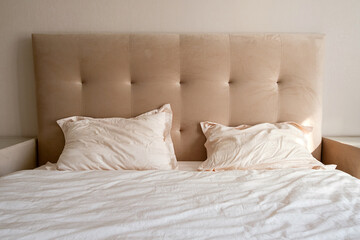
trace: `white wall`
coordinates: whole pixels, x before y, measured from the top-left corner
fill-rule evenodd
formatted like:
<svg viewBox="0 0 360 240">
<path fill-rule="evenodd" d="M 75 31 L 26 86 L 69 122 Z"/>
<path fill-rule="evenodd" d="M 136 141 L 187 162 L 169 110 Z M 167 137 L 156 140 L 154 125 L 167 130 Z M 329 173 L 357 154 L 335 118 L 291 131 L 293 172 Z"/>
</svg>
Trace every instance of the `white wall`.
<svg viewBox="0 0 360 240">
<path fill-rule="evenodd" d="M 323 129 L 324 135 L 360 135 L 360 0 L 354 0 L 31 0 L 0 0 L 0 136 L 13 135 L 35 136 L 37 131 L 36 122 L 36 110 L 31 41 L 31 33 L 82 32 L 269 32 L 319 32 L 327 34 L 324 85 L 324 102 Z"/>
</svg>

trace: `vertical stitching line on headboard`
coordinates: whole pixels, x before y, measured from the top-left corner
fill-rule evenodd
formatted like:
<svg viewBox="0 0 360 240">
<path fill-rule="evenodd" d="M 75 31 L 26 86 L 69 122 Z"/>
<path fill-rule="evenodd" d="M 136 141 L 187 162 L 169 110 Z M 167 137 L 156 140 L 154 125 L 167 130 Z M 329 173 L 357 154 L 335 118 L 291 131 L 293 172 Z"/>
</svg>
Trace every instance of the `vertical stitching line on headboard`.
<svg viewBox="0 0 360 240">
<path fill-rule="evenodd" d="M 180 99 L 179 103 L 180 102 L 179 110 L 180 116 L 178 116 L 179 118 L 179 131 L 181 130 L 182 121 L 183 113 L 183 99 L 182 95 L 183 93 L 181 84 L 182 78 L 181 63 L 182 59 L 181 48 L 181 38 L 182 40 L 181 34 L 178 34 L 178 45 L 179 63 L 179 83 L 180 93 L 179 95 Z M 179 132 L 179 144 L 180 149 L 178 151 L 180 152 L 180 156 L 182 156 L 182 144 L 181 140 L 182 136 L 181 137 L 181 132 Z"/>
<path fill-rule="evenodd" d="M 84 85 L 83 72 L 82 59 L 83 57 L 80 43 L 79 38 L 77 38 L 78 42 L 77 43 L 77 50 L 78 58 L 77 56 L 79 68 L 80 82 L 81 88 L 80 92 L 81 96 L 80 110 L 80 114 L 81 116 L 85 116 L 86 115 L 84 111 L 85 107 L 84 106 L 84 96 L 83 91 Z"/>
<path fill-rule="evenodd" d="M 231 36 L 232 35 L 228 34 L 228 43 L 229 53 L 228 51 L 229 57 L 229 75 L 228 79 L 229 83 L 228 92 L 229 90 L 228 97 L 228 121 L 227 125 L 229 126 L 231 122 L 231 97 L 230 82 L 234 80 L 230 79 L 232 78 L 232 69 L 231 64 L 232 66 L 231 55 Z"/>
<path fill-rule="evenodd" d="M 283 36 L 281 35 L 279 35 L 280 41 L 280 60 L 279 71 L 279 75 L 277 81 L 278 81 L 282 74 L 283 50 Z M 279 122 L 279 117 L 281 108 L 280 99 L 280 89 L 278 85 L 277 87 L 277 105 L 276 118 L 276 122 Z"/>
<path fill-rule="evenodd" d="M 132 85 L 133 81 L 132 76 L 132 71 L 131 54 L 131 38 L 132 40 L 131 34 L 128 34 L 128 58 L 129 70 L 130 92 L 130 117 L 133 117 L 133 89 Z"/>
</svg>

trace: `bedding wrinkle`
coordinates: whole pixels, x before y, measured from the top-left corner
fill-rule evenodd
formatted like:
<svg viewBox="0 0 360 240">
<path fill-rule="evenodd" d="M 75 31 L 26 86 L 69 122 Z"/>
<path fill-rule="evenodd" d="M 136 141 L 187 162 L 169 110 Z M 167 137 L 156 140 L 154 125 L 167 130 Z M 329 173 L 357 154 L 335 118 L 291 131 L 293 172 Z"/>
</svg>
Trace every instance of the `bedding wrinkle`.
<svg viewBox="0 0 360 240">
<path fill-rule="evenodd" d="M 208 159 L 197 168 L 201 171 L 214 171 L 254 169 L 270 169 L 293 168 L 308 168 L 319 169 L 334 168 L 334 166 L 326 166 L 314 158 L 308 150 L 306 141 L 303 130 L 296 124 L 292 122 L 274 123 L 263 123 L 251 126 L 247 125 L 242 125 L 235 127 L 230 127 L 211 122 L 202 122 L 201 125 L 203 132 L 207 139 L 205 146 L 207 150 Z"/>
<path fill-rule="evenodd" d="M 140 115 L 134 118 L 127 119 L 123 118 L 93 118 L 76 116 L 58 120 L 57 122 L 62 129 L 66 140 L 64 149 L 57 163 L 57 170 L 70 170 L 74 171 L 89 170 L 118 170 L 122 169 L 135 170 L 142 170 L 157 169 L 168 170 L 177 168 L 177 162 L 172 143 L 169 127 L 171 128 L 172 111 L 169 104 L 165 104 L 160 108 Z"/>
<path fill-rule="evenodd" d="M 59 238 L 90 238 L 105 239 L 120 236 L 125 239 L 182 239 L 186 238 L 197 239 L 258 239 L 280 239 L 284 238 L 299 239 L 333 239 L 346 238 L 355 239 L 360 236 L 360 202 L 359 198 L 360 188 L 357 179 L 337 170 L 283 169 L 279 170 L 251 170 L 218 172 L 170 171 L 151 170 L 147 171 L 83 171 L 79 172 L 34 170 L 19 172 L 0 178 L 0 237 L 29 239 L 38 238 L 54 239 Z"/>
</svg>

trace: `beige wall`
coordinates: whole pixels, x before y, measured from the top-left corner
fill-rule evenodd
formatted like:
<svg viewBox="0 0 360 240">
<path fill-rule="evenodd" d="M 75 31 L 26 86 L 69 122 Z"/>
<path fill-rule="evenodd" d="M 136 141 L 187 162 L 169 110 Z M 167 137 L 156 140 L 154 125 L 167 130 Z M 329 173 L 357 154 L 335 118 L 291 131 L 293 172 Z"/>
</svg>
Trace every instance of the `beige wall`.
<svg viewBox="0 0 360 240">
<path fill-rule="evenodd" d="M 360 0 L 200 0 L 73 0 L 0 0 L 0 135 L 19 135 L 32 136 L 36 135 L 36 113 L 32 55 L 30 33 L 83 32 L 321 32 L 327 35 L 324 87 L 324 112 L 323 129 L 324 135 L 360 135 Z"/>
</svg>

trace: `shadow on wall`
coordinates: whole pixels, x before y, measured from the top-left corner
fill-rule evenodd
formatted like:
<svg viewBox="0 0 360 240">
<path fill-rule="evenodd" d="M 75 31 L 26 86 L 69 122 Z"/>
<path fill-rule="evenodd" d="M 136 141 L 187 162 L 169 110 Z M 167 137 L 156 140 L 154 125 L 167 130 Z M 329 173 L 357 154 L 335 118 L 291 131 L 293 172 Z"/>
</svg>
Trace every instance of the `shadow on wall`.
<svg viewBox="0 0 360 240">
<path fill-rule="evenodd" d="M 37 117 L 35 89 L 34 67 L 33 60 L 32 43 L 31 36 L 26 36 L 28 37 L 23 37 L 18 40 L 17 49 L 17 72 L 18 94 L 19 99 L 18 100 L 19 106 L 18 110 L 20 119 L 20 132 L 21 136 L 30 136 L 32 137 L 37 135 Z"/>
</svg>

